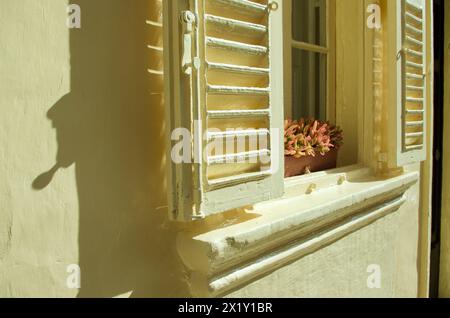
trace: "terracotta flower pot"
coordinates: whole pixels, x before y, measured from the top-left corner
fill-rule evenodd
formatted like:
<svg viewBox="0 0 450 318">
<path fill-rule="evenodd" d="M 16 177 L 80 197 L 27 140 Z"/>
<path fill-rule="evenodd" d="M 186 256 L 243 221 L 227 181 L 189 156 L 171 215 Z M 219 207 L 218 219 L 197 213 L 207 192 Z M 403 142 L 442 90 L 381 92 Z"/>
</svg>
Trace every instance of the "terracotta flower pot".
<svg viewBox="0 0 450 318">
<path fill-rule="evenodd" d="M 291 156 L 285 156 L 285 178 L 297 176 L 305 174 L 307 171 L 314 172 L 332 169 L 336 168 L 337 164 L 338 149 L 333 149 L 327 153 L 323 156 L 318 153 L 315 157 L 309 156 L 298 158 Z"/>
</svg>

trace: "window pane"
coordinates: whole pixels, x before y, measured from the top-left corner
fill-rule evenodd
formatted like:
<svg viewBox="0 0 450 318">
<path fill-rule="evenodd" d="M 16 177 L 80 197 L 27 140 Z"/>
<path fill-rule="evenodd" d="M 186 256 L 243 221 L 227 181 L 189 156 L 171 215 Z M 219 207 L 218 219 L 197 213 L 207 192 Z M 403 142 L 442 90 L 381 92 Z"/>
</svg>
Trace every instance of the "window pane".
<svg viewBox="0 0 450 318">
<path fill-rule="evenodd" d="M 292 32 L 294 40 L 326 47 L 326 0 L 292 0 L 292 24 L 293 28 Z"/>
<path fill-rule="evenodd" d="M 298 49 L 294 48 L 292 52 L 292 66 L 293 86 L 292 90 L 293 94 L 293 113 L 292 115 L 294 119 L 314 117 L 321 120 L 326 120 L 326 99 L 327 93 L 326 88 L 327 84 L 326 80 L 327 68 L 327 55 Z"/>
</svg>

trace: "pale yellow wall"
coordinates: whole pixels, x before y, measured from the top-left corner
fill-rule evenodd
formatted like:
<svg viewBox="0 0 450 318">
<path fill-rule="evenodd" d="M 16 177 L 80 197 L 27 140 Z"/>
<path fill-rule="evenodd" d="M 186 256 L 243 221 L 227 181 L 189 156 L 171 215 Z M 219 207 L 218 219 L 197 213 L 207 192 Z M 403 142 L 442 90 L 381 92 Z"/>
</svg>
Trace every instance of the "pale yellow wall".
<svg viewBox="0 0 450 318">
<path fill-rule="evenodd" d="M 146 70 L 162 71 L 161 52 L 146 45 L 162 47 L 161 28 L 144 21 L 160 22 L 160 2 L 156 0 L 133 0 L 133 6 L 122 0 L 87 0 L 69 1 L 82 5 L 82 29 L 70 31 L 65 26 L 67 1 L 43 0 L 7 0 L 0 3 L 0 297 L 56 296 L 60 297 L 87 296 L 118 296 L 132 291 L 134 296 L 188 296 L 185 271 L 175 252 L 174 243 L 176 229 L 167 221 L 164 154 L 164 111 L 161 75 L 149 74 Z M 400 211 L 309 256 L 237 292 L 234 296 L 332 296 L 381 296 L 417 296 L 418 190 L 416 185 L 408 194 L 410 200 Z M 365 285 L 367 264 L 382 265 L 383 289 L 369 291 Z M 81 265 L 82 288 L 80 293 L 66 288 L 66 266 L 73 263 Z M 54 173 L 48 171 L 55 165 L 60 168 Z"/>
<path fill-rule="evenodd" d="M 0 264 L 0 297 L 23 296 L 76 296 L 79 291 L 66 289 L 66 265 L 80 263 L 82 274 L 81 296 L 114 296 L 133 291 L 135 296 L 181 296 L 187 294 L 182 269 L 176 257 L 172 233 L 166 219 L 166 198 L 164 180 L 164 115 L 161 76 L 148 74 L 147 69 L 162 70 L 161 52 L 147 48 L 147 44 L 162 46 L 161 28 L 145 24 L 147 19 L 159 22 L 160 2 L 153 0 L 133 0 L 133 4 L 122 0 L 82 0 L 69 2 L 80 4 L 82 11 L 82 29 L 69 31 L 66 25 L 66 7 L 69 1 L 41 0 L 1 0 L 0 5 Z M 51 173 L 43 174 L 56 164 L 62 166 L 51 179 Z"/>
<path fill-rule="evenodd" d="M 339 166 L 344 166 L 358 163 L 360 151 L 363 150 L 359 146 L 363 136 L 363 132 L 357 128 L 362 121 L 364 105 L 364 70 L 363 66 L 364 50 L 363 24 L 363 2 L 360 0 L 337 0 L 336 5 L 336 44 L 336 123 L 341 126 L 344 132 L 345 144 L 339 151 Z"/>
</svg>

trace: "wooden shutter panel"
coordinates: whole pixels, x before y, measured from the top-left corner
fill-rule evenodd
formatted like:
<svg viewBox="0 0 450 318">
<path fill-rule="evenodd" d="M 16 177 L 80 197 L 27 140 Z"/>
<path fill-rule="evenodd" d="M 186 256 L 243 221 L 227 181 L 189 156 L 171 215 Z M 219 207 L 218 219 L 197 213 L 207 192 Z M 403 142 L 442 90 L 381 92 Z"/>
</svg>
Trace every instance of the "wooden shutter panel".
<svg viewBox="0 0 450 318">
<path fill-rule="evenodd" d="M 397 83 L 397 106 L 398 104 L 397 115 L 399 119 L 397 122 L 397 141 L 395 166 L 401 166 L 426 160 L 426 143 L 427 81 L 427 58 L 426 54 L 427 50 L 426 27 L 426 5 L 425 0 L 401 0 L 397 2 L 397 24 L 400 29 L 398 32 L 398 60 L 397 68 L 398 72 Z"/>
<path fill-rule="evenodd" d="M 164 5 L 165 53 L 165 97 L 170 148 L 176 143 L 171 137 L 173 129 L 184 127 L 191 131 L 191 148 L 195 162 L 191 163 L 176 164 L 171 160 L 171 148 L 168 153 L 167 163 L 169 167 L 168 182 L 170 217 L 176 220 L 187 221 L 278 197 L 283 194 L 283 130 L 282 13 L 281 3 L 270 3 L 260 0 L 165 0 Z"/>
</svg>

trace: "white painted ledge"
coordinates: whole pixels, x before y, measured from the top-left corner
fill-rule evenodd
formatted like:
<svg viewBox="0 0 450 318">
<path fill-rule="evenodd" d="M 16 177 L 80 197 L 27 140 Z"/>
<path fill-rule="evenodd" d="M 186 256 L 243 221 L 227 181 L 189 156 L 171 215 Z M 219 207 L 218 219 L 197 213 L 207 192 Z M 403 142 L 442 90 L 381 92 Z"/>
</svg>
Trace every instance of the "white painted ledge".
<svg viewBox="0 0 450 318">
<path fill-rule="evenodd" d="M 187 231 L 181 232 L 177 238 L 177 246 L 179 254 L 186 266 L 192 271 L 190 280 L 191 290 L 194 296 L 209 297 L 220 296 L 249 282 L 319 249 L 397 210 L 405 201 L 405 193 L 418 179 L 420 175 L 416 172 L 407 173 L 393 178 L 382 180 L 373 177 L 368 169 L 360 169 L 355 171 L 317 174 L 313 176 L 294 179 L 287 182 L 286 196 L 281 199 L 255 205 L 252 210 L 247 210 L 254 218 L 231 226 L 213 229 L 201 234 Z"/>
</svg>

